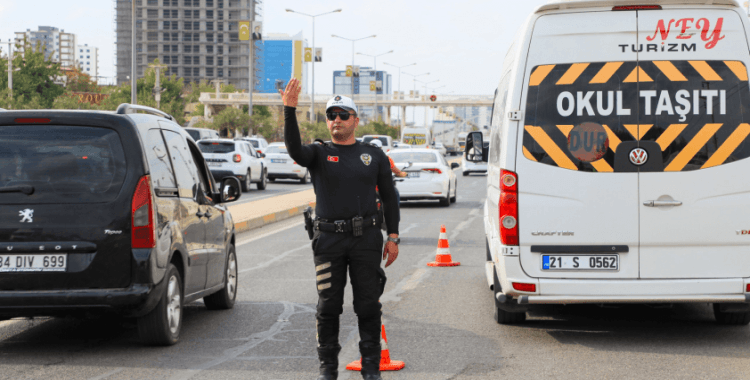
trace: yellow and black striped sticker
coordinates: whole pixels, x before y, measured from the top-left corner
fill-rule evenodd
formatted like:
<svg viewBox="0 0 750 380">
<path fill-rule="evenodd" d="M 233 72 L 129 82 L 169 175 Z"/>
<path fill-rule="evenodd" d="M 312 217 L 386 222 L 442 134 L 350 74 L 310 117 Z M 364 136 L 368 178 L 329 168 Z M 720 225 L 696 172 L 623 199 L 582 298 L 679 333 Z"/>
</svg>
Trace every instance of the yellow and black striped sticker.
<svg viewBox="0 0 750 380">
<path fill-rule="evenodd" d="M 615 156 L 630 154 L 618 148 L 623 142 L 655 142 L 661 149 L 662 157 L 649 157 L 650 160 L 662 160 L 663 171 L 681 171 L 703 169 L 750 157 L 750 122 L 744 116 L 744 110 L 750 110 L 750 91 L 746 65 L 738 61 L 688 61 L 630 61 L 562 64 L 536 66 L 531 72 L 528 83 L 523 145 L 523 155 L 530 160 L 572 170 L 599 172 L 632 171 L 632 168 L 615 167 Z M 595 129 L 580 127 L 594 122 L 602 127 Z M 596 154 L 580 155 L 586 149 L 593 149 Z M 581 157 L 593 157 L 593 162 Z M 570 152 L 574 145 L 577 152 Z"/>
</svg>

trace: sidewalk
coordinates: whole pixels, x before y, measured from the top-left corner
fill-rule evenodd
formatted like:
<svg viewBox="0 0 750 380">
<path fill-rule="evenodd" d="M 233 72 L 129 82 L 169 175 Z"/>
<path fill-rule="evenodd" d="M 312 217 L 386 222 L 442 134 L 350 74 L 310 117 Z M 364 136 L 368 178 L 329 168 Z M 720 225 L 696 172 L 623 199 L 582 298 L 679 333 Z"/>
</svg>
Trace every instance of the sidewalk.
<svg viewBox="0 0 750 380">
<path fill-rule="evenodd" d="M 315 209 L 315 195 L 313 189 L 282 195 L 237 205 L 229 205 L 228 208 L 232 215 L 235 225 L 235 230 L 237 233 L 246 231 L 289 218 L 293 216 L 302 214 L 305 208 L 309 206 Z"/>
</svg>

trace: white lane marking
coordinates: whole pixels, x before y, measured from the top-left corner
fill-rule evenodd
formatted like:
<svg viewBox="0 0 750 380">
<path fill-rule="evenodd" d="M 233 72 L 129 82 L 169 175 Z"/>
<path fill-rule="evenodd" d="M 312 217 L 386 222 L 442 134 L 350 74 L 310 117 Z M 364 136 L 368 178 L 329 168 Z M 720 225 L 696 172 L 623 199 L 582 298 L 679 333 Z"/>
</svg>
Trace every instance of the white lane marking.
<svg viewBox="0 0 750 380">
<path fill-rule="evenodd" d="M 253 334 L 245 339 L 247 342 L 239 346 L 224 350 L 221 356 L 203 363 L 197 365 L 192 369 L 180 371 L 168 380 L 184 380 L 189 379 L 203 371 L 234 359 L 246 352 L 268 341 L 274 340 L 276 335 L 284 331 L 283 329 L 290 324 L 289 320 L 295 313 L 296 307 L 301 307 L 304 312 L 314 312 L 311 308 L 289 302 L 283 301 L 281 303 L 284 307 L 284 311 L 277 317 L 277 321 L 266 331 Z"/>
<path fill-rule="evenodd" d="M 90 380 L 101 380 L 105 379 L 110 376 L 118 373 L 124 371 L 124 368 L 116 368 L 115 370 L 108 372 L 99 376 L 94 377 L 87 379 Z"/>
<path fill-rule="evenodd" d="M 433 272 L 426 269 L 426 264 L 434 259 L 435 249 L 429 249 L 418 254 L 426 256 L 413 267 L 417 268 L 411 275 L 398 282 L 394 288 L 381 296 L 381 303 L 390 302 L 398 302 L 401 300 L 400 296 L 403 292 L 414 289 Z M 465 229 L 480 216 L 479 209 L 474 209 L 468 214 L 469 218 L 460 223 L 452 232 L 449 239 L 452 240 L 461 232 Z"/>
<path fill-rule="evenodd" d="M 249 268 L 244 269 L 239 271 L 240 274 L 248 272 L 254 270 L 265 268 L 276 262 L 281 260 L 285 258 L 295 252 L 307 248 L 311 248 L 309 243 L 307 243 L 299 247 L 294 248 L 283 253 L 277 256 L 272 259 Z"/>
<path fill-rule="evenodd" d="M 250 243 L 257 240 L 262 239 L 285 230 L 292 228 L 297 227 L 304 224 L 304 219 L 296 223 L 280 227 L 282 228 L 275 229 L 259 235 L 248 239 L 242 240 L 240 242 L 236 243 L 236 247 Z"/>
</svg>

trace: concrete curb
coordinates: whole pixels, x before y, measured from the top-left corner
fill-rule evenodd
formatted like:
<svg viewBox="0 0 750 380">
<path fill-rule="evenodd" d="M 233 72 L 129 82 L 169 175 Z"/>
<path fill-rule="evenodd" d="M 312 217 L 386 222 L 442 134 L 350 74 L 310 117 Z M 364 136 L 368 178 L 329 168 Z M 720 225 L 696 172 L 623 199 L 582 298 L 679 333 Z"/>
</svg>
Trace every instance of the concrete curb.
<svg viewBox="0 0 750 380">
<path fill-rule="evenodd" d="M 262 227 L 266 225 L 290 218 L 294 216 L 302 214 L 306 207 L 311 207 L 315 210 L 316 202 L 310 202 L 308 203 L 304 203 L 297 206 L 276 212 L 253 218 L 248 220 L 237 222 L 234 225 L 236 233 L 239 233 Z"/>
</svg>

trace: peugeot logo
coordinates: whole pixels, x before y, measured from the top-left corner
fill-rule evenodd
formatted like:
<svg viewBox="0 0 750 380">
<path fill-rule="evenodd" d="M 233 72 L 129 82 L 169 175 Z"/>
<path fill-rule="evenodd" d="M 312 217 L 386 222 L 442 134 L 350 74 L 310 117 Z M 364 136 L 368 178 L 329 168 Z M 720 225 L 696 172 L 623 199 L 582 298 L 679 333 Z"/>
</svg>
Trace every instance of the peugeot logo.
<svg viewBox="0 0 750 380">
<path fill-rule="evenodd" d="M 648 154 L 646 150 L 642 148 L 636 148 L 632 150 L 631 151 L 629 155 L 630 162 L 637 166 L 640 166 L 646 163 L 648 159 Z"/>
</svg>

